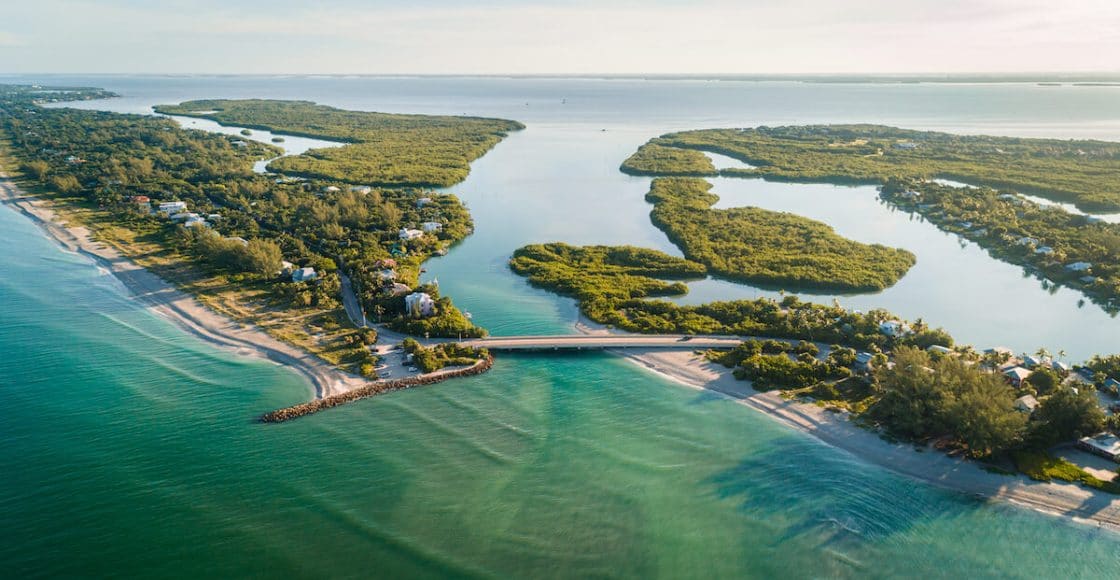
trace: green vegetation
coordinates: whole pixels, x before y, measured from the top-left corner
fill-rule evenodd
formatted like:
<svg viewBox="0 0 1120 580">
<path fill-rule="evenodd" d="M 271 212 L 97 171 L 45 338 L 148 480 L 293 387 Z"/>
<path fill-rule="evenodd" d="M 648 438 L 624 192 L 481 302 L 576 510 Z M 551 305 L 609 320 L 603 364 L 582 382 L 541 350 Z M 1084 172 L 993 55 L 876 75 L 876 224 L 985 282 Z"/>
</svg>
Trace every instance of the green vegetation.
<svg viewBox="0 0 1120 580">
<path fill-rule="evenodd" d="M 848 292 L 881 290 L 895 284 L 915 262 L 915 255 L 904 250 L 858 243 L 839 236 L 825 224 L 792 214 L 753 208 L 711 209 L 719 197 L 710 193 L 711 185 L 700 178 L 658 178 L 653 181 L 647 199 L 656 205 L 650 215 L 655 225 L 664 231 L 689 259 L 705 264 L 712 273 L 752 283 L 787 288 L 808 288 Z"/>
<path fill-rule="evenodd" d="M 574 247 L 559 243 L 526 246 L 516 251 L 510 263 L 511 269 L 530 278 L 531 283 L 577 299 L 583 313 L 593 321 L 633 332 L 660 333 L 721 334 L 801 339 L 882 350 L 900 344 L 911 344 L 924 348 L 934 344 L 951 346 L 952 340 L 944 331 L 929 328 L 921 321 L 910 324 L 913 332 L 901 337 L 889 337 L 879 332 L 878 324 L 895 318 L 884 310 L 873 310 L 867 313 L 849 312 L 838 306 L 826 306 L 801 301 L 793 295 L 778 301 L 765 298 L 713 303 L 697 306 L 683 306 L 647 298 L 683 294 L 688 288 L 681 283 L 665 281 L 693 278 L 705 272 L 702 265 L 656 251 L 629 247 Z"/>
<path fill-rule="evenodd" d="M 253 100 L 203 100 L 156 107 L 159 113 L 209 118 L 223 124 L 240 126 L 349 143 L 342 147 L 311 150 L 302 155 L 283 157 L 269 163 L 269 171 L 343 182 L 387 186 L 447 187 L 466 179 L 471 162 L 487 152 L 510 132 L 523 129 L 523 125 L 514 121 L 473 117 L 403 115 L 343 110 L 304 101 Z"/>
<path fill-rule="evenodd" d="M 1120 226 L 1032 203 L 1008 191 L 998 191 L 988 188 L 961 188 L 913 180 L 892 179 L 883 188 L 881 196 L 898 207 L 919 214 L 942 229 L 953 232 L 982 246 L 999 259 L 1028 268 L 1044 279 L 1078 289 L 1103 307 L 1114 312 L 1120 309 Z M 1083 271 L 1074 271 L 1065 266 L 1078 262 L 1088 263 L 1092 267 Z"/>
<path fill-rule="evenodd" d="M 633 175 L 678 176 L 692 176 L 696 177 L 715 176 L 719 174 L 711 160 L 700 151 L 662 145 L 656 142 L 652 141 L 643 145 L 629 158 L 622 164 L 621 171 Z"/>
<path fill-rule="evenodd" d="M 709 129 L 668 134 L 650 141 L 657 151 L 666 147 L 721 153 L 752 164 L 754 169 L 734 168 L 721 170 L 719 175 L 757 177 L 785 180 L 883 184 L 891 177 L 920 178 L 944 177 L 987 186 L 1013 188 L 1076 204 L 1085 211 L 1120 211 L 1120 144 L 1088 140 L 1033 139 L 985 136 L 965 136 L 872 125 L 818 125 L 812 126 L 762 127 L 751 129 Z M 623 172 L 668 175 L 695 171 L 698 166 L 694 157 L 636 154 L 622 164 Z"/>
<path fill-rule="evenodd" d="M 453 343 L 444 343 L 425 348 L 416 340 L 407 337 L 402 343 L 402 348 L 407 352 L 413 355 L 413 363 L 425 373 L 433 372 L 451 366 L 469 366 L 490 356 L 488 350 L 484 348 L 469 347 Z"/>
<path fill-rule="evenodd" d="M 1104 481 L 1090 474 L 1076 465 L 1060 458 L 1055 458 L 1042 451 L 1019 450 L 1012 454 L 1016 465 L 1021 472 L 1038 481 L 1051 481 L 1055 479 L 1075 483 L 1080 483 L 1088 487 L 1098 489 L 1109 493 L 1120 494 L 1120 484 L 1114 480 L 1110 481 Z"/>
<path fill-rule="evenodd" d="M 416 291 L 429 294 L 435 303 L 434 312 L 431 316 L 416 318 L 404 315 L 405 307 L 403 296 L 387 296 L 375 302 L 375 308 L 383 308 L 389 311 L 403 313 L 390 320 L 389 327 L 397 331 L 417 336 L 433 337 L 480 338 L 487 334 L 485 330 L 475 325 L 461 312 L 455 307 L 449 298 L 440 296 L 437 286 L 431 285 L 417 287 Z"/>
<path fill-rule="evenodd" d="M 279 179 L 252 172 L 253 162 L 280 154 L 274 146 L 253 142 L 237 145 L 231 137 L 181 128 L 168 118 L 36 106 L 43 94 L 25 88 L 0 86 L 0 150 L 5 168 L 16 173 L 22 187 L 50 201 L 67 220 L 84 224 L 103 242 L 189 292 L 219 313 L 256 325 L 275 336 L 355 373 L 372 367 L 375 358 L 364 344 L 370 333 L 351 327 L 340 304 L 340 270 L 349 274 L 367 311 L 389 321 L 404 321 L 402 300 L 389 284 L 416 286 L 422 261 L 472 232 L 471 216 L 455 196 L 408 188 L 370 189 L 329 187 L 335 183 Z M 482 335 L 445 297 L 439 300 L 439 315 L 417 331 L 435 336 Z M 281 260 L 316 269 L 317 279 L 294 283 L 281 270 Z M 150 209 L 170 201 L 185 203 L 187 215 L 174 219 Z M 403 228 L 419 228 L 425 223 L 436 224 L 418 238 L 402 242 L 398 232 Z M 50 92 L 50 96 L 105 97 L 104 92 Z"/>
</svg>

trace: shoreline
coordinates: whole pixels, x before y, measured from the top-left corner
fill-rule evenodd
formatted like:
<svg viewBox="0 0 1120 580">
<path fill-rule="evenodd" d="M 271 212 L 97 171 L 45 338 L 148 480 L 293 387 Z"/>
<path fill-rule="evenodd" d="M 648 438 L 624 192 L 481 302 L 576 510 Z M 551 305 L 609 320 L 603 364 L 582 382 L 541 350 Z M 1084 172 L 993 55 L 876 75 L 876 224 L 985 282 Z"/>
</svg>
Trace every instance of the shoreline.
<svg viewBox="0 0 1120 580">
<path fill-rule="evenodd" d="M 1072 483 L 1035 481 L 1021 474 L 1005 475 L 984 470 L 978 463 L 926 447 L 919 453 L 915 445 L 907 443 L 891 443 L 850 422 L 847 412 L 828 411 L 821 407 L 793 399 L 783 399 L 778 391 L 755 391 L 749 381 L 736 380 L 728 369 L 689 351 L 628 350 L 609 350 L 648 372 L 688 388 L 715 393 L 755 410 L 786 426 L 811 436 L 822 444 L 849 454 L 860 460 L 908 478 L 979 499 L 1003 501 L 1043 513 L 1120 532 L 1120 496 L 1088 489 Z M 586 334 L 612 333 L 581 316 L 575 326 L 577 331 Z"/>
<path fill-rule="evenodd" d="M 0 202 L 28 218 L 66 251 L 84 255 L 106 269 L 123 284 L 128 294 L 142 302 L 146 307 L 190 334 L 229 352 L 268 360 L 294 370 L 308 382 L 315 399 L 338 395 L 369 383 L 364 379 L 338 370 L 314 356 L 276 339 L 253 325 L 239 323 L 207 308 L 192 296 L 182 291 L 153 273 L 143 268 L 113 248 L 94 239 L 91 231 L 84 226 L 72 226 L 61 223 L 50 202 L 25 192 L 4 172 L 0 169 Z"/>
</svg>

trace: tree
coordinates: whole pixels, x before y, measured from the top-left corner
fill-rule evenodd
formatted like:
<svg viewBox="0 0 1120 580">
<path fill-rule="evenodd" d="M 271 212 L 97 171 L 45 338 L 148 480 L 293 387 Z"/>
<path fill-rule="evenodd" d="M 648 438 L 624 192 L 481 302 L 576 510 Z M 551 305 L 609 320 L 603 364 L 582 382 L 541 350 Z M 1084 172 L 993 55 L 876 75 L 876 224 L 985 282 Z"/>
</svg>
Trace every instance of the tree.
<svg viewBox="0 0 1120 580">
<path fill-rule="evenodd" d="M 974 457 L 984 457 L 1011 449 L 1020 444 L 1025 433 L 1027 417 L 1015 410 L 1013 390 L 999 377 L 988 373 L 980 373 L 969 377 L 959 385 L 959 390 L 952 395 L 943 412 L 945 426 L 968 448 L 968 453 Z"/>
<path fill-rule="evenodd" d="M 893 367 L 883 365 L 876 368 L 875 376 L 877 388 L 881 392 L 880 399 L 868 410 L 872 417 L 883 424 L 892 432 L 899 435 L 915 438 L 927 437 L 941 432 L 943 428 L 940 422 L 940 411 L 944 408 L 946 397 L 935 376 L 927 369 L 930 362 L 927 352 L 911 347 L 899 347 L 895 353 L 895 363 Z"/>
<path fill-rule="evenodd" d="M 82 189 L 76 177 L 72 175 L 60 175 L 50 178 L 50 185 L 59 192 L 65 194 L 72 194 Z"/>
<path fill-rule="evenodd" d="M 1036 392 L 1041 395 L 1046 395 L 1053 391 L 1060 383 L 1061 379 L 1055 371 L 1049 368 L 1043 367 L 1039 367 L 1034 370 L 1027 380 L 1028 383 L 1035 388 Z"/>
<path fill-rule="evenodd" d="M 42 160 L 32 160 L 22 164 L 22 169 L 40 182 L 44 181 L 49 172 L 50 167 L 48 163 Z"/>
<path fill-rule="evenodd" d="M 1031 436 L 1034 443 L 1040 446 L 1047 446 L 1081 437 L 1098 433 L 1106 426 L 1105 416 L 1098 403 L 1095 392 L 1091 389 L 1085 388 L 1079 391 L 1069 388 L 1060 388 L 1050 396 L 1042 400 L 1041 404 L 1031 417 Z"/>
</svg>

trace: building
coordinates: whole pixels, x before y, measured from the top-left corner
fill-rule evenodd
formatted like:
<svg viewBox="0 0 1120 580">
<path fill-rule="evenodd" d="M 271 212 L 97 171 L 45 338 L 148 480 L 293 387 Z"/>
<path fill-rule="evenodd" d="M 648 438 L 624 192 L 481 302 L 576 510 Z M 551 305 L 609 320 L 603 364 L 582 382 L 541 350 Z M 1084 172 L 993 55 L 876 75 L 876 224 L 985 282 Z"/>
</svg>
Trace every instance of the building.
<svg viewBox="0 0 1120 580">
<path fill-rule="evenodd" d="M 158 205 L 158 211 L 166 215 L 170 215 L 178 213 L 182 213 L 187 211 L 187 206 L 186 202 L 176 201 L 174 202 L 163 202 Z"/>
<path fill-rule="evenodd" d="M 281 265 L 281 269 L 279 274 L 283 276 L 290 276 L 294 269 L 295 269 L 294 264 L 288 261 L 282 260 Z"/>
<path fill-rule="evenodd" d="M 1015 242 L 1017 245 L 1028 246 L 1035 246 L 1040 242 L 1036 238 L 1030 237 L 1021 237 Z"/>
<path fill-rule="evenodd" d="M 416 206 L 418 209 L 424 207 L 427 205 L 432 203 L 432 199 L 428 197 L 422 197 L 416 200 Z"/>
<path fill-rule="evenodd" d="M 1087 262 L 1079 262 L 1081 261 L 1068 264 L 1065 267 L 1066 270 L 1072 272 L 1087 272 L 1092 268 L 1092 264 Z"/>
<path fill-rule="evenodd" d="M 248 143 L 243 140 L 234 140 L 230 142 L 232 146 L 240 148 L 244 148 L 248 146 Z"/>
<path fill-rule="evenodd" d="M 404 240 L 411 240 L 418 239 L 423 237 L 423 232 L 419 230 L 413 229 L 403 228 L 398 232 L 399 239 Z"/>
<path fill-rule="evenodd" d="M 421 226 L 422 231 L 426 233 L 432 233 L 441 231 L 443 227 L 442 223 L 436 222 L 423 222 Z"/>
<path fill-rule="evenodd" d="M 911 150 L 916 149 L 919 145 L 913 142 L 898 142 L 893 144 L 894 149 Z"/>
<path fill-rule="evenodd" d="M 1040 358 L 1032 355 L 1027 355 L 1022 358 L 1022 365 L 1029 369 L 1033 369 L 1038 366 L 1042 365 L 1044 361 Z"/>
<path fill-rule="evenodd" d="M 334 186 L 327 186 L 322 188 L 322 191 L 326 193 L 337 193 L 341 191 L 340 187 Z"/>
<path fill-rule="evenodd" d="M 372 188 L 369 186 L 350 186 L 350 192 L 362 194 L 368 194 L 372 192 Z"/>
<path fill-rule="evenodd" d="M 374 268 L 382 268 L 395 269 L 398 265 L 396 261 L 391 258 L 377 260 L 374 264 Z"/>
<path fill-rule="evenodd" d="M 1034 252 L 1035 254 L 1046 255 L 1050 255 L 1054 253 L 1053 247 L 1046 246 L 1042 246 L 1035 249 Z"/>
<path fill-rule="evenodd" d="M 1029 370 L 1019 366 L 1015 366 L 1002 372 L 1003 374 L 1014 387 L 1021 387 L 1024 381 L 1028 379 L 1032 372 Z"/>
<path fill-rule="evenodd" d="M 898 337 L 910 333 L 910 328 L 900 321 L 896 320 L 892 320 L 890 321 L 886 321 L 879 324 L 879 332 L 887 336 L 894 337 Z"/>
<path fill-rule="evenodd" d="M 291 275 L 291 280 L 294 282 L 305 282 L 314 280 L 318 277 L 318 273 L 311 267 L 305 267 L 294 270 Z"/>
<path fill-rule="evenodd" d="M 414 318 L 426 317 L 434 314 L 435 303 L 429 294 L 420 292 L 408 294 L 405 298 L 405 305 L 407 314 Z"/>
<path fill-rule="evenodd" d="M 226 239 L 237 242 L 238 243 L 244 247 L 248 247 L 248 240 L 245 239 L 241 237 L 233 236 L 235 237 L 230 237 L 226 238 Z"/>
<path fill-rule="evenodd" d="M 1102 433 L 1091 437 L 1084 437 L 1078 440 L 1077 447 L 1085 450 L 1091 453 L 1107 458 L 1115 462 L 1120 458 L 1120 439 L 1110 433 Z"/>
<path fill-rule="evenodd" d="M 1055 361 L 1050 364 L 1052 369 L 1061 373 L 1067 374 L 1071 371 L 1070 365 L 1061 361 Z"/>
<path fill-rule="evenodd" d="M 1018 411 L 1026 413 L 1032 413 L 1039 405 L 1039 403 L 1035 397 L 1029 394 L 1017 398 L 1014 402 L 1014 406 Z"/>
<path fill-rule="evenodd" d="M 1097 276 L 1088 275 L 1080 278 L 1079 281 L 1084 284 L 1089 285 L 1095 284 L 1098 280 Z"/>
<path fill-rule="evenodd" d="M 948 355 L 953 353 L 952 349 L 941 345 L 932 345 L 927 348 L 927 352 L 936 353 L 943 355 Z"/>
<path fill-rule="evenodd" d="M 378 280 L 382 282 L 389 282 L 395 280 L 397 277 L 397 273 L 392 269 L 382 269 L 377 274 Z"/>
<path fill-rule="evenodd" d="M 408 294 L 412 292 L 412 289 L 406 285 L 395 281 L 394 283 L 384 286 L 383 291 L 390 296 L 398 296 Z"/>
<path fill-rule="evenodd" d="M 210 223 L 200 216 L 195 215 L 186 220 L 183 225 L 186 227 L 201 227 L 208 228 L 210 227 Z"/>
<path fill-rule="evenodd" d="M 875 356 L 868 352 L 859 352 L 856 356 L 855 368 L 858 370 L 866 371 L 871 369 L 871 362 L 874 357 Z"/>
<path fill-rule="evenodd" d="M 176 213 L 169 216 L 169 219 L 174 222 L 185 222 L 201 218 L 198 214 L 191 212 L 179 212 L 181 213 Z"/>
</svg>

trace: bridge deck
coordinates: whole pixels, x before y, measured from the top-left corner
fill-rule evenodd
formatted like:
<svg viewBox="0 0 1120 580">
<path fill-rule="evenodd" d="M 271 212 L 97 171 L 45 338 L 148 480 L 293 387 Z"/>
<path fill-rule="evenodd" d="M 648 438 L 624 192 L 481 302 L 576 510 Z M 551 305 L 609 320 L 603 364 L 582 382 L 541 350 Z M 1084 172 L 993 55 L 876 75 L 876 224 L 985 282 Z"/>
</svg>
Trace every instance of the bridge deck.
<svg viewBox="0 0 1120 580">
<path fill-rule="evenodd" d="M 465 341 L 461 344 L 476 347 L 483 347 L 493 351 L 548 351 L 571 350 L 637 349 L 673 349 L 690 350 L 716 348 L 733 348 L 741 344 L 741 338 L 726 336 L 647 335 L 646 335 L 558 335 L 550 336 L 495 337 Z"/>
</svg>

